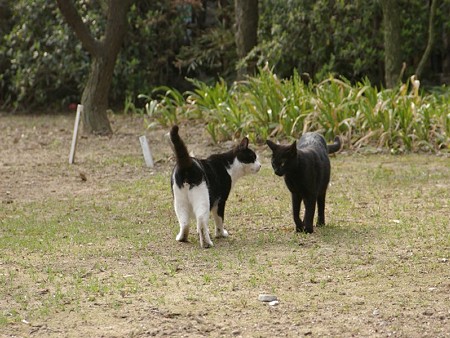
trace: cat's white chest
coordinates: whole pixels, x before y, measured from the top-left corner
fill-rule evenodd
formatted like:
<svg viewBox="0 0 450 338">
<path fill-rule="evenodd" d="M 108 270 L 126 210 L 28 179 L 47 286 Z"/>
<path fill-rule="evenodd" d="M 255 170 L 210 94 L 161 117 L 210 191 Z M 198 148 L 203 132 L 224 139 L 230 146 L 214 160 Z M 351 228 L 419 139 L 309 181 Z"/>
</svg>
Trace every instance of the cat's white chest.
<svg viewBox="0 0 450 338">
<path fill-rule="evenodd" d="M 261 166 L 259 160 L 254 161 L 256 162 L 248 163 L 244 163 L 240 162 L 236 157 L 233 162 L 229 168 L 227 168 L 227 171 L 231 178 L 232 182 L 232 186 L 234 186 L 235 182 L 240 178 L 248 174 L 255 173 L 256 173 L 260 170 Z"/>
</svg>

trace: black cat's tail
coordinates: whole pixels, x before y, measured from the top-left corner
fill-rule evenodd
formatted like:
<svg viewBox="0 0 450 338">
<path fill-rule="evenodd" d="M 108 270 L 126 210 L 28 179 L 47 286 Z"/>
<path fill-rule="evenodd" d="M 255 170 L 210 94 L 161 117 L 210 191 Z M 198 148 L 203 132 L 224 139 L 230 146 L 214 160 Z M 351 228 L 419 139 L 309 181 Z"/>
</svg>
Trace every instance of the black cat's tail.
<svg viewBox="0 0 450 338">
<path fill-rule="evenodd" d="M 341 148 L 341 141 L 339 137 L 337 136 L 336 136 L 333 144 L 327 145 L 328 151 L 329 154 L 334 153 L 340 150 Z"/>
<path fill-rule="evenodd" d="M 170 139 L 173 145 L 173 149 L 175 154 L 177 163 L 180 169 L 187 169 L 191 167 L 193 162 L 192 159 L 189 154 L 186 146 L 183 141 L 178 134 L 179 128 L 177 125 L 174 125 L 170 131 Z"/>
</svg>

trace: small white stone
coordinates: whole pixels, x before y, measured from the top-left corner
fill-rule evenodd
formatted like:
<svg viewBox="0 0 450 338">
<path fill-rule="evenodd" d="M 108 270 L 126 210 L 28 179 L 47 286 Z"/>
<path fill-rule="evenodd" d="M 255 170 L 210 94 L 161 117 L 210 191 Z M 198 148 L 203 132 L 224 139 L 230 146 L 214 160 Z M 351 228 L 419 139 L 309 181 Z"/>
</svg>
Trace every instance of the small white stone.
<svg viewBox="0 0 450 338">
<path fill-rule="evenodd" d="M 280 303 L 279 302 L 278 300 L 276 300 L 269 302 L 268 305 L 271 306 L 276 306 Z"/>
<path fill-rule="evenodd" d="M 258 296 L 258 300 L 262 302 L 270 302 L 275 301 L 277 300 L 277 296 L 268 294 L 261 294 Z"/>
</svg>

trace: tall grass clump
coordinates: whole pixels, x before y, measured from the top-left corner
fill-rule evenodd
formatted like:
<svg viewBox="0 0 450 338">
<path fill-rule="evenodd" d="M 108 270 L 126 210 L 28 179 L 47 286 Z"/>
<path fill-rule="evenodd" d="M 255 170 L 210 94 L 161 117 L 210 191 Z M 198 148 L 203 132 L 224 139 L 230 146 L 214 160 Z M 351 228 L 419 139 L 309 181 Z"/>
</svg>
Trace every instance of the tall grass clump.
<svg viewBox="0 0 450 338">
<path fill-rule="evenodd" d="M 178 123 L 178 119 L 184 116 L 189 116 L 184 112 L 185 104 L 185 96 L 177 90 L 166 86 L 160 86 L 153 90 L 151 95 L 140 94 L 137 98 L 146 100 L 147 102 L 145 106 L 145 112 L 151 121 L 149 122 L 148 126 L 151 127 L 158 124 L 164 126 L 166 126 Z M 153 95 L 157 98 L 152 99 Z"/>
<path fill-rule="evenodd" d="M 354 84 L 345 79 L 331 77 L 319 83 L 304 82 L 296 72 L 290 79 L 279 79 L 268 67 L 261 69 L 258 75 L 229 85 L 223 79 L 211 86 L 197 80 L 191 80 L 195 89 L 182 94 L 164 86 L 164 94 L 160 94 L 156 99 L 147 101 L 146 109 L 152 125 L 156 122 L 165 126 L 176 123 L 181 119 L 201 119 L 207 122 L 206 129 L 215 142 L 237 138 L 247 134 L 253 141 L 261 142 L 270 137 L 285 139 L 297 138 L 306 131 L 319 131 L 329 140 L 340 134 L 348 147 L 355 149 L 369 145 L 380 148 L 386 148 L 396 152 L 409 151 L 449 149 L 450 121 L 450 93 L 445 87 L 434 93 L 425 93 L 420 87 L 420 82 L 413 76 L 408 81 L 393 89 L 379 89 L 371 85 L 370 81 L 366 79 Z"/>
</svg>

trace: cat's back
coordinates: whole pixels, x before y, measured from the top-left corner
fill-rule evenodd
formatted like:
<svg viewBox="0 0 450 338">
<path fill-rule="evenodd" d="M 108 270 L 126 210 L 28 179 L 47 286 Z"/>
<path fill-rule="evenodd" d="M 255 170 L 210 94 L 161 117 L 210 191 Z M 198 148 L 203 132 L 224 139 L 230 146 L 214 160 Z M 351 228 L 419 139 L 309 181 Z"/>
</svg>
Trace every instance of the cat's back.
<svg viewBox="0 0 450 338">
<path fill-rule="evenodd" d="M 205 177 L 208 182 L 210 186 L 215 186 L 219 185 L 220 186 L 224 183 L 229 183 L 230 179 L 229 175 L 226 169 L 229 159 L 227 159 L 225 154 L 216 154 L 208 157 L 208 158 L 201 160 L 201 162 Z"/>
<path fill-rule="evenodd" d="M 176 165 L 173 171 L 173 176 L 174 180 L 180 188 L 187 183 L 190 188 L 200 185 L 202 182 L 206 182 L 208 186 L 215 185 L 222 181 L 227 180 L 227 175 L 222 158 L 216 154 L 205 159 L 191 157 L 192 165 L 187 168 L 183 168 L 178 165 Z"/>
<path fill-rule="evenodd" d="M 313 132 L 308 132 L 303 134 L 297 143 L 297 150 L 304 150 L 309 149 L 320 152 L 328 153 L 327 145 L 325 140 L 323 136 L 317 133 Z"/>
</svg>

